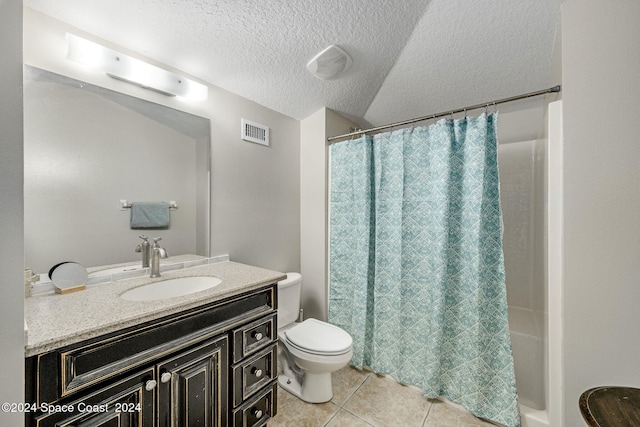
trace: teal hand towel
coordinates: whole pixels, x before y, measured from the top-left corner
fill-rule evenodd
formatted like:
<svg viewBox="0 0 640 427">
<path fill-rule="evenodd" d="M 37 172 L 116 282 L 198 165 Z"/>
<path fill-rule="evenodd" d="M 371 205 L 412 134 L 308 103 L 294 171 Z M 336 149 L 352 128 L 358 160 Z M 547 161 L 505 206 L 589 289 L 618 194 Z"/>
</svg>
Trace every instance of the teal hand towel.
<svg viewBox="0 0 640 427">
<path fill-rule="evenodd" d="M 131 204 L 131 208 L 130 229 L 169 228 L 170 218 L 169 204 L 165 202 L 135 202 Z"/>
</svg>

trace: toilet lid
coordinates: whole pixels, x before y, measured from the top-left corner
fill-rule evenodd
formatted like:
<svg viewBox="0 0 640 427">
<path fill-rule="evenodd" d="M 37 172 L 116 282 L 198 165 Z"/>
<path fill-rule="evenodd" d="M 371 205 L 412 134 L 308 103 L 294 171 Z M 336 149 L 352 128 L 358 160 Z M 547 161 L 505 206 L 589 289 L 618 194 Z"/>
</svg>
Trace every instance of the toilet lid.
<svg viewBox="0 0 640 427">
<path fill-rule="evenodd" d="M 285 332 L 286 337 L 289 343 L 300 349 L 311 353 L 322 354 L 342 354 L 348 351 L 352 345 L 352 338 L 347 332 L 336 326 L 314 319 L 308 319 Z"/>
</svg>

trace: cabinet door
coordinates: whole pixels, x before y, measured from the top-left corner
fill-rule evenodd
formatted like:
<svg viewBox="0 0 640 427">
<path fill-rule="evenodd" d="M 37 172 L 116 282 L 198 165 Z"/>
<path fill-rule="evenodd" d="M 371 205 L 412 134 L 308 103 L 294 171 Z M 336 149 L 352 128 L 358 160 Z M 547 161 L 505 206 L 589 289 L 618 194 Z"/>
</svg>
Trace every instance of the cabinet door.
<svg viewBox="0 0 640 427">
<path fill-rule="evenodd" d="M 227 335 L 206 342 L 167 360 L 156 366 L 160 382 L 158 392 L 158 426 L 163 427 L 186 427 L 199 426 L 206 427 L 227 425 L 227 414 L 228 342 Z"/>
<path fill-rule="evenodd" d="M 154 378 L 155 372 L 153 368 L 148 369 L 70 403 L 44 406 L 45 414 L 36 417 L 32 424 L 39 427 L 51 426 L 60 427 L 153 427 L 155 415 L 155 394 L 156 382 Z"/>
</svg>

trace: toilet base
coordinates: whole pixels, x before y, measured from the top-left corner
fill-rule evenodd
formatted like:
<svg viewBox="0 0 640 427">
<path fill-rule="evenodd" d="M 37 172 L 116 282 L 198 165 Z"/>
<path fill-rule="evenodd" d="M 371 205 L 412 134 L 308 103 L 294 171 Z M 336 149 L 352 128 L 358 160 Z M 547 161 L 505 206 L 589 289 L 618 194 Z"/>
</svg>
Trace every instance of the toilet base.
<svg viewBox="0 0 640 427">
<path fill-rule="evenodd" d="M 302 378 L 302 383 L 295 379 L 281 373 L 278 378 L 278 382 L 281 387 L 302 400 L 309 403 L 324 403 L 330 401 L 333 396 L 332 389 L 331 372 L 317 374 L 306 372 Z"/>
</svg>

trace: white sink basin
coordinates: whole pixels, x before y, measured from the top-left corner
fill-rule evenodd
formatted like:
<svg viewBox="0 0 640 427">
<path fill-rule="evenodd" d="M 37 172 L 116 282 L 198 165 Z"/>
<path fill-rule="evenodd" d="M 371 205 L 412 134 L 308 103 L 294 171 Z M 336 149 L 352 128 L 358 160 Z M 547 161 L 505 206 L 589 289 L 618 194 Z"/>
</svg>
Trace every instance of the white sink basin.
<svg viewBox="0 0 640 427">
<path fill-rule="evenodd" d="M 167 299 L 183 296 L 213 288 L 222 282 L 220 278 L 209 276 L 198 276 L 196 277 L 185 277 L 166 280 L 152 283 L 134 288 L 121 294 L 120 298 L 131 301 L 147 301 Z"/>
</svg>

